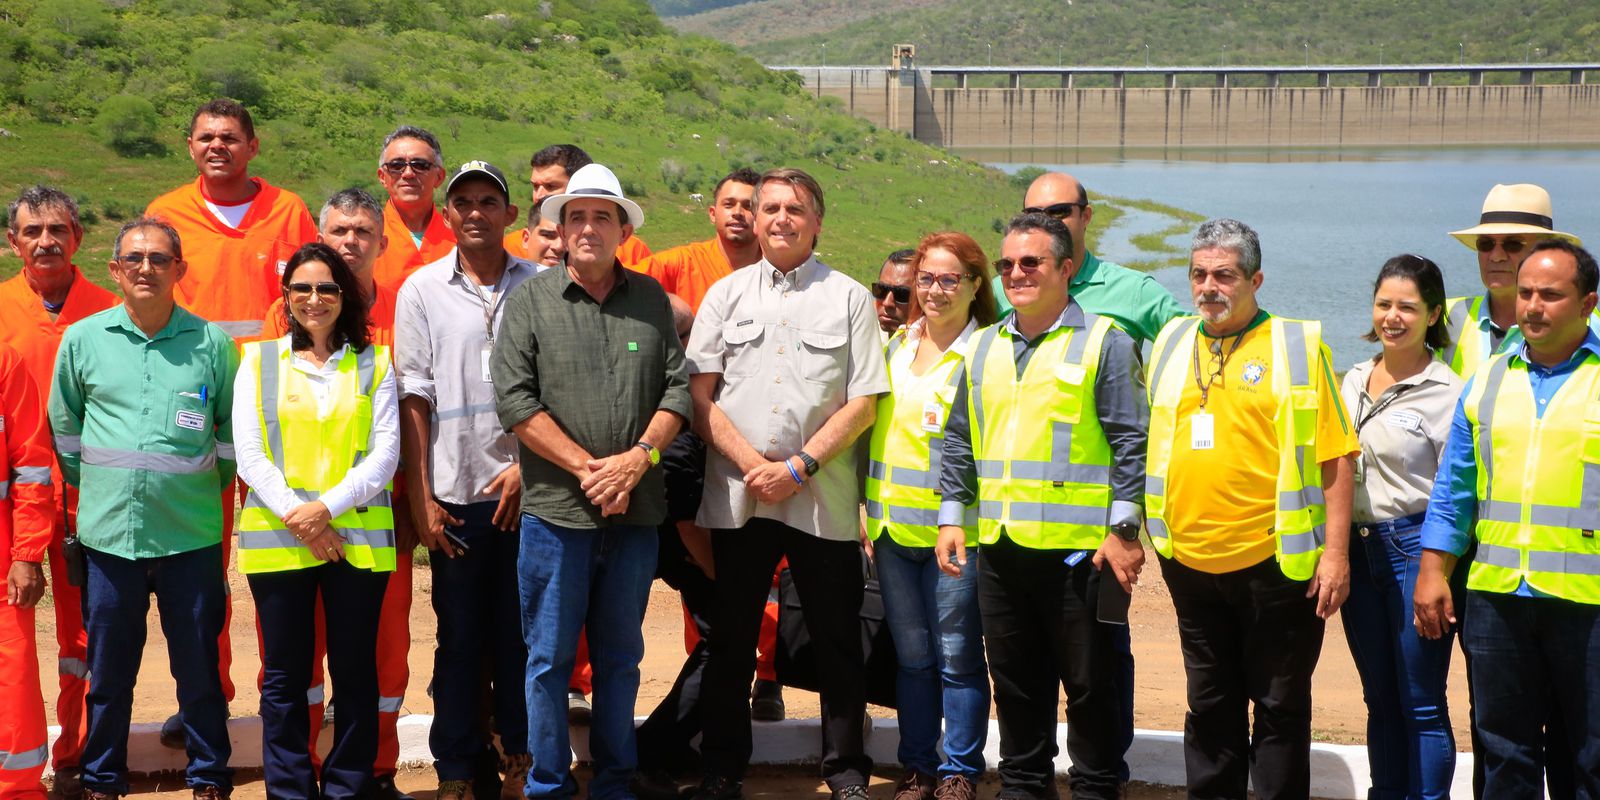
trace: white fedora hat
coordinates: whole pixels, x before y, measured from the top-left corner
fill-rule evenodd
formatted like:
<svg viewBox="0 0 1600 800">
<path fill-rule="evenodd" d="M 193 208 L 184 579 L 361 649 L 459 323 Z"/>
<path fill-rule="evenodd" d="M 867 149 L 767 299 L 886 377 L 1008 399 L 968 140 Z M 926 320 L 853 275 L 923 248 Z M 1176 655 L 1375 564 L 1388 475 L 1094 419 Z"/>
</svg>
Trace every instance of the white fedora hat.
<svg viewBox="0 0 1600 800">
<path fill-rule="evenodd" d="M 1554 230 L 1549 193 L 1542 187 L 1531 184 L 1496 184 L 1489 192 L 1483 204 L 1479 224 L 1472 228 L 1451 232 L 1452 236 L 1469 248 L 1476 249 L 1476 239 L 1481 235 L 1503 235 L 1526 234 L 1534 237 L 1563 239 L 1581 246 L 1582 242 L 1577 236 Z"/>
<path fill-rule="evenodd" d="M 615 175 L 609 168 L 597 163 L 591 163 L 579 169 L 571 175 L 565 193 L 545 197 L 540 206 L 540 212 L 543 219 L 560 224 L 561 220 L 561 211 L 567 202 L 576 199 L 603 199 L 617 203 L 627 214 L 626 224 L 630 224 L 636 229 L 643 226 L 644 218 L 643 211 L 637 203 L 626 198 Z"/>
</svg>

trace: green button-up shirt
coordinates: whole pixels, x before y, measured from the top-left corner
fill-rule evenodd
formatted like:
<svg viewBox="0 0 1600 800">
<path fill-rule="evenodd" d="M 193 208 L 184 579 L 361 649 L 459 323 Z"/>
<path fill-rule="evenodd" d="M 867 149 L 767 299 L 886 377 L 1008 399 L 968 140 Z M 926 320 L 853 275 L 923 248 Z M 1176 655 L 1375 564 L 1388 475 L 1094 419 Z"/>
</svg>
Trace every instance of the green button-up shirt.
<svg viewBox="0 0 1600 800">
<path fill-rule="evenodd" d="M 1171 294 L 1151 276 L 1114 263 L 1100 260 L 1091 252 L 1086 252 L 1085 261 L 1068 286 L 1070 295 L 1086 311 L 1110 317 L 1141 346 L 1154 340 L 1168 321 L 1186 313 Z M 999 318 L 1003 319 L 1013 308 L 1006 298 L 1000 276 L 993 278 L 994 291 L 999 309 Z"/>
<path fill-rule="evenodd" d="M 165 328 L 148 338 L 120 305 L 81 320 L 65 331 L 58 355 L 49 406 L 56 451 L 66 483 L 79 486 L 78 537 L 87 548 L 129 559 L 160 557 L 220 544 L 222 534 L 221 490 L 235 475 L 231 422 L 232 388 L 240 357 L 229 334 L 178 306 Z"/>
</svg>

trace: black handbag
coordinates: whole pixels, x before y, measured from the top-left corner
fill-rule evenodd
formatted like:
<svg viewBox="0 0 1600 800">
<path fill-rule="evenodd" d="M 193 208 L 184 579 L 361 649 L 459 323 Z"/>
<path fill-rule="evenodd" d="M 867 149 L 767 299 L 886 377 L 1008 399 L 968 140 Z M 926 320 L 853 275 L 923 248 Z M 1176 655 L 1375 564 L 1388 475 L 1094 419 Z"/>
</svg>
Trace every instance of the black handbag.
<svg viewBox="0 0 1600 800">
<path fill-rule="evenodd" d="M 861 635 L 866 664 L 866 699 L 868 703 L 891 708 L 896 708 L 897 657 L 887 622 L 880 587 L 874 571 L 863 553 L 864 592 L 860 617 Z M 775 669 L 779 684 L 812 691 L 819 690 L 817 665 L 810 651 L 811 641 L 806 627 L 798 592 L 789 570 L 785 568 L 779 575 L 779 608 Z"/>
</svg>

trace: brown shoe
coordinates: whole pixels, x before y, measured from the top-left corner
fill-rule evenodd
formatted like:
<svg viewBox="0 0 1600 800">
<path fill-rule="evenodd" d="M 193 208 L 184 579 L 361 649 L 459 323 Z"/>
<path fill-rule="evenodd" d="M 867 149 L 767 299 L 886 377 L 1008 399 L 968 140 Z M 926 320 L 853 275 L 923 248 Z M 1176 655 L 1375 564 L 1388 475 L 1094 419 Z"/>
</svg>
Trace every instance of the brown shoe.
<svg viewBox="0 0 1600 800">
<path fill-rule="evenodd" d="M 976 800 L 976 792 L 974 784 L 966 776 L 956 775 L 946 776 L 933 793 L 934 800 Z"/>
<path fill-rule="evenodd" d="M 435 796 L 436 800 L 475 800 L 470 781 L 457 780 L 440 781 Z"/>
<path fill-rule="evenodd" d="M 531 768 L 532 760 L 530 754 L 511 754 L 505 756 L 502 762 L 501 770 L 504 774 L 499 800 L 522 800 L 524 787 L 528 773 Z"/>
<path fill-rule="evenodd" d="M 226 791 L 215 785 L 203 785 L 194 788 L 192 792 L 193 800 L 229 800 L 232 791 Z"/>
<path fill-rule="evenodd" d="M 913 770 L 908 772 L 905 776 L 897 785 L 893 796 L 894 800 L 933 800 L 936 783 L 935 779 L 931 776 Z"/>
<path fill-rule="evenodd" d="M 121 796 L 113 794 L 105 793 L 86 789 L 83 793 L 82 797 L 86 800 L 121 800 Z"/>
</svg>

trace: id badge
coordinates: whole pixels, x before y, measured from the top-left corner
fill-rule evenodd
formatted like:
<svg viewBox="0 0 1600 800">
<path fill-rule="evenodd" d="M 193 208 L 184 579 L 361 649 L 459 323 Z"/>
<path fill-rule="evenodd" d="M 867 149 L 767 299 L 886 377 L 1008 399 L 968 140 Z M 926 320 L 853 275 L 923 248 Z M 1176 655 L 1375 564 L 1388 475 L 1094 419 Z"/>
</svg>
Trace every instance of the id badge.
<svg viewBox="0 0 1600 800">
<path fill-rule="evenodd" d="M 1193 415 L 1191 419 L 1191 449 L 1196 451 L 1213 449 L 1215 445 L 1214 430 L 1214 416 L 1209 413 L 1201 412 Z"/>
<path fill-rule="evenodd" d="M 943 420 L 944 409 L 943 405 L 936 401 L 926 401 L 923 406 L 921 418 L 921 429 L 927 432 L 938 433 L 943 430 Z"/>
<path fill-rule="evenodd" d="M 1357 453 L 1355 459 L 1353 478 L 1355 484 L 1359 485 L 1365 483 L 1365 472 L 1364 453 Z"/>
<path fill-rule="evenodd" d="M 484 383 L 492 383 L 490 371 L 490 363 L 493 350 L 491 345 L 485 345 L 480 352 L 480 374 Z"/>
</svg>

